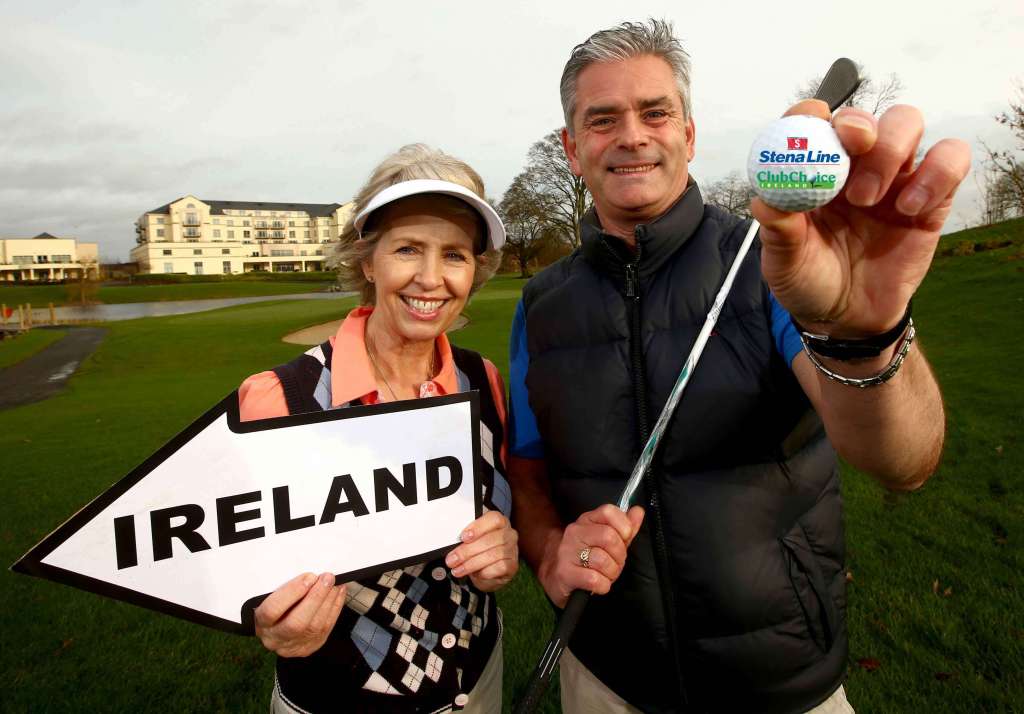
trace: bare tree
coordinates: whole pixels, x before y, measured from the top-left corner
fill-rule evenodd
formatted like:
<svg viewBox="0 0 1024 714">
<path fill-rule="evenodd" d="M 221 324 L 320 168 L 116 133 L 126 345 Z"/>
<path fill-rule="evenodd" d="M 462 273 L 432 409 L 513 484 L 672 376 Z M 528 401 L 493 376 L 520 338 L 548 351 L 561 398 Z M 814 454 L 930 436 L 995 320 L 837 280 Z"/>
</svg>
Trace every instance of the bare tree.
<svg viewBox="0 0 1024 714">
<path fill-rule="evenodd" d="M 704 198 L 706 203 L 716 206 L 732 214 L 751 218 L 750 207 L 750 202 L 756 194 L 746 177 L 734 170 L 723 178 L 708 184 L 704 192 Z"/>
<path fill-rule="evenodd" d="M 858 70 L 862 79 L 861 83 L 857 89 L 844 104 L 844 106 L 854 106 L 869 111 L 876 116 L 881 114 L 895 103 L 905 87 L 902 81 L 895 72 L 878 81 L 870 76 L 862 65 L 858 64 Z M 797 89 L 794 99 L 796 101 L 813 97 L 816 93 L 822 81 L 822 76 L 815 76 Z"/>
<path fill-rule="evenodd" d="M 545 201 L 538 202 L 538 197 L 529 185 L 527 175 L 525 171 L 515 177 L 503 197 L 497 209 L 505 224 L 506 232 L 505 254 L 511 256 L 517 261 L 522 278 L 530 278 L 529 265 L 543 252 L 545 240 L 550 238 L 553 231 L 547 222 L 547 206 Z"/>
<path fill-rule="evenodd" d="M 556 230 L 563 240 L 573 246 L 579 246 L 583 216 L 593 203 L 583 179 L 573 174 L 563 149 L 559 130 L 555 130 L 533 144 L 528 152 L 526 165 L 521 173 L 523 188 L 530 194 L 535 205 L 542 206 L 545 212 L 545 223 Z"/>
<path fill-rule="evenodd" d="M 990 214 L 1001 216 L 995 220 L 1002 220 L 1015 216 L 1024 216 L 1024 161 L 1019 157 L 1024 149 L 1024 82 L 1017 81 L 1016 86 L 1016 98 L 1009 101 L 1009 111 L 1004 111 L 995 117 L 997 122 L 1007 127 L 1016 138 L 1018 144 L 1010 149 L 996 150 L 982 142 L 982 146 L 987 156 L 985 177 L 983 187 L 985 194 L 983 210 L 987 223 Z"/>
<path fill-rule="evenodd" d="M 1007 175 L 997 170 L 990 162 L 986 162 L 982 170 L 975 172 L 975 179 L 980 189 L 980 197 L 978 201 L 978 206 L 983 226 L 1006 220 L 1024 214 L 1015 194 L 1014 178 L 1019 179 L 1024 166 L 1018 163 L 1016 173 Z"/>
</svg>

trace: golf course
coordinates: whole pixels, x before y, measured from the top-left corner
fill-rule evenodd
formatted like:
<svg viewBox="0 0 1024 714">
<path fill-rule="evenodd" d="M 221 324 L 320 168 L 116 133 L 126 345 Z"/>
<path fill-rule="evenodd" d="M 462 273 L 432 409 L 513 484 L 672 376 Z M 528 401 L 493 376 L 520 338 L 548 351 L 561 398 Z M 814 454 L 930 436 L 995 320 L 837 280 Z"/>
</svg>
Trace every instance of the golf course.
<svg viewBox="0 0 1024 714">
<path fill-rule="evenodd" d="M 289 360 L 303 349 L 280 339 L 299 329 L 338 319 L 356 304 L 353 297 L 320 300 L 273 301 L 187 315 L 106 323 L 107 336 L 56 397 L 0 411 L 3 498 L 0 502 L 0 710 L 7 712 L 152 711 L 265 712 L 274 678 L 273 658 L 255 639 L 226 634 L 56 583 L 15 574 L 6 569 L 53 529 L 129 471 L 252 374 Z M 947 407 L 947 441 L 940 469 L 919 492 L 893 495 L 844 464 L 850 647 L 846 693 L 857 712 L 1011 712 L 1024 710 L 1024 384 L 1024 218 L 946 235 L 913 305 L 919 343 L 935 370 Z M 555 619 L 536 581 L 524 564 L 514 582 L 497 595 L 504 614 L 505 704 L 507 710 L 523 690 Z M 472 299 L 466 310 L 469 325 L 451 335 L 454 342 L 487 355 L 508 378 L 508 330 L 524 280 L 499 275 Z M 179 299 L 189 290 L 198 297 L 250 296 L 323 289 L 311 284 L 226 283 L 101 288 L 100 301 Z M 29 358 L 62 336 L 59 331 L 35 330 L 0 344 L 0 370 Z M 57 287 L 0 288 L 8 304 L 57 302 Z M 546 697 L 542 711 L 559 712 L 556 683 Z"/>
</svg>

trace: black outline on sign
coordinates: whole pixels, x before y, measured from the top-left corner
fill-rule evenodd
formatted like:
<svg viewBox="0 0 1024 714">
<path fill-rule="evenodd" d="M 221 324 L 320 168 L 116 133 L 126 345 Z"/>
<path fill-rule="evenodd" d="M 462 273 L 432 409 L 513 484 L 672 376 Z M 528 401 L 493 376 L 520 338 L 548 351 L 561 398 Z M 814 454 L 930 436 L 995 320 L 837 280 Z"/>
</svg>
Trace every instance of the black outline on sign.
<svg viewBox="0 0 1024 714">
<path fill-rule="evenodd" d="M 253 610 L 269 593 L 252 597 L 241 605 L 241 623 L 235 622 L 42 562 L 53 551 L 225 413 L 228 427 L 233 433 L 251 433 L 302 425 L 429 408 L 464 402 L 470 402 L 473 462 L 472 466 L 476 517 L 481 517 L 483 510 L 480 468 L 480 396 L 475 390 L 450 395 L 316 412 L 245 422 L 240 421 L 237 390 L 228 395 L 121 479 L 68 519 L 13 564 L 10 569 L 15 572 L 47 579 L 223 631 L 244 635 L 254 634 Z M 460 544 L 456 542 L 449 546 L 371 567 L 336 575 L 335 583 L 348 582 L 441 557 Z"/>
</svg>

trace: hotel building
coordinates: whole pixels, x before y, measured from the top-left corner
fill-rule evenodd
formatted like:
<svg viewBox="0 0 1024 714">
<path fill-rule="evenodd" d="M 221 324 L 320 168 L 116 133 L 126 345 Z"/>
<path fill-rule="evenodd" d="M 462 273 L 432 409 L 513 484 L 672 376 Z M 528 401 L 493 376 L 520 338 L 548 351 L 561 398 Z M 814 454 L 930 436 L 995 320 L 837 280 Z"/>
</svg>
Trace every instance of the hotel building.
<svg viewBox="0 0 1024 714">
<path fill-rule="evenodd" d="M 0 281 L 56 281 L 81 278 L 84 271 L 87 276 L 96 277 L 98 273 L 98 244 L 78 242 L 75 238 L 60 238 L 43 232 L 33 238 L 16 238 L 0 239 Z"/>
<path fill-rule="evenodd" d="M 317 271 L 326 269 L 325 256 L 336 242 L 353 204 L 308 204 L 204 200 L 187 195 L 170 203 L 142 214 L 136 223 L 137 246 L 131 250 L 131 260 L 138 264 L 140 273 L 230 274 L 256 271 L 279 272 Z"/>
</svg>

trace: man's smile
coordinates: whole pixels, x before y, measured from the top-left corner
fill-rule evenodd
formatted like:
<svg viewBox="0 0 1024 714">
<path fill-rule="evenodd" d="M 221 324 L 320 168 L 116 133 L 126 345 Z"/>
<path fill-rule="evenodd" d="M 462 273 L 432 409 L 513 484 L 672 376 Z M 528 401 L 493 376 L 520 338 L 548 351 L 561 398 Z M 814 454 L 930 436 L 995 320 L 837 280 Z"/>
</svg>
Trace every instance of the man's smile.
<svg viewBox="0 0 1024 714">
<path fill-rule="evenodd" d="M 610 167 L 609 171 L 617 175 L 628 175 L 645 174 L 654 170 L 659 165 L 656 163 L 645 164 L 632 166 L 626 166 Z"/>
</svg>

